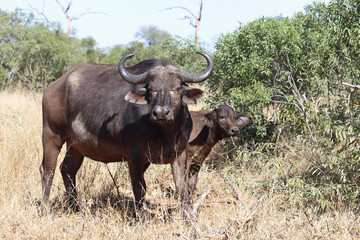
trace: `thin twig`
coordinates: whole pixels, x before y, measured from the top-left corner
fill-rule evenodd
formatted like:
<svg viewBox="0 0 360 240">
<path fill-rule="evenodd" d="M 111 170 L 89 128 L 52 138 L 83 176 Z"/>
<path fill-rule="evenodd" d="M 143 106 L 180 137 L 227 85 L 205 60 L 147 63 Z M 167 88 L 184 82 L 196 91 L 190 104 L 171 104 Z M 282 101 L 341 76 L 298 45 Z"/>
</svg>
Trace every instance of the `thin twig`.
<svg viewBox="0 0 360 240">
<path fill-rule="evenodd" d="M 179 6 L 175 6 L 167 8 L 166 8 L 159 11 L 164 11 L 171 10 L 176 8 L 181 9 L 187 11 L 190 15 L 196 19 L 197 18 L 188 8 Z"/>
<path fill-rule="evenodd" d="M 206 197 L 210 192 L 210 186 L 207 186 L 204 190 L 200 197 L 199 197 L 195 203 L 193 208 L 192 211 L 192 217 L 197 218 L 197 212 L 199 207 L 201 203 Z"/>
<path fill-rule="evenodd" d="M 360 89 L 360 85 L 355 85 L 343 82 L 342 81 L 342 85 L 353 88 Z"/>
<path fill-rule="evenodd" d="M 248 216 L 249 211 L 247 205 L 242 201 L 241 200 L 239 192 L 238 193 L 237 189 L 230 179 L 228 177 L 224 178 L 226 179 L 228 183 L 232 186 L 233 189 L 236 193 L 237 194 L 236 199 L 243 205 L 245 212 L 245 216 Z"/>
<path fill-rule="evenodd" d="M 256 204 L 253 206 L 252 202 L 251 205 L 251 213 L 249 214 L 248 218 L 252 218 L 253 215 L 255 215 L 256 211 L 257 208 L 264 198 L 265 196 L 265 194 L 263 195 L 259 198 L 256 200 Z"/>
<path fill-rule="evenodd" d="M 120 195 L 119 188 L 116 183 L 115 179 L 110 170 L 108 166 L 108 164 L 105 164 L 110 175 L 116 188 L 118 196 L 120 199 Z"/>
<path fill-rule="evenodd" d="M 188 240 L 189 240 L 191 239 L 186 236 L 185 235 L 183 232 L 179 232 L 179 235 L 185 239 Z"/>
<path fill-rule="evenodd" d="M 250 206 L 251 212 L 249 212 L 249 209 L 245 203 L 241 200 L 240 195 L 235 186 L 229 179 L 229 178 L 225 177 L 228 182 L 232 187 L 236 193 L 237 194 L 236 199 L 243 205 L 245 212 L 245 216 L 243 222 L 242 227 L 245 227 L 253 218 L 257 211 L 256 210 L 259 205 L 263 200 L 265 196 L 266 195 L 263 195 L 259 198 L 256 201 L 255 205 L 254 206 L 253 201 Z"/>
<path fill-rule="evenodd" d="M 189 221 L 196 232 L 197 236 L 201 236 L 201 231 L 197 218 L 197 210 L 202 202 L 210 192 L 210 186 L 207 186 L 202 194 L 197 200 L 192 210 L 191 215 L 187 210 L 183 210 L 185 215 Z"/>
<path fill-rule="evenodd" d="M 30 4 L 30 8 L 43 18 L 48 24 L 50 24 L 54 31 L 58 31 L 58 27 L 56 27 L 56 25 L 51 21 L 49 20 L 51 19 L 48 19 L 44 12 L 44 5 L 43 8 L 40 12 L 39 10 L 35 8 Z M 45 3 L 44 4 L 45 6 Z"/>
<path fill-rule="evenodd" d="M 310 226 L 313 227 L 314 227 L 314 226 L 311 219 L 309 217 L 306 211 L 303 211 L 305 216 L 306 216 L 307 219 Z"/>
<path fill-rule="evenodd" d="M 199 237 L 201 234 L 201 232 L 197 219 L 192 218 L 189 214 L 188 211 L 184 210 L 184 212 L 186 216 L 195 230 Z"/>
</svg>

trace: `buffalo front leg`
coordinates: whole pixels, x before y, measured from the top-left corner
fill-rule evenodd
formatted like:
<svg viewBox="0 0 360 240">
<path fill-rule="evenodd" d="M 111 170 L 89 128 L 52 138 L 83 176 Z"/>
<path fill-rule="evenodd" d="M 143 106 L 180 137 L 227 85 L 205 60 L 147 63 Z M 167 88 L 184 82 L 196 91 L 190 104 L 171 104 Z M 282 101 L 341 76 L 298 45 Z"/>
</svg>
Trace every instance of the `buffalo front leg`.
<svg viewBox="0 0 360 240">
<path fill-rule="evenodd" d="M 139 161 L 136 159 L 130 159 L 129 161 L 128 159 L 129 173 L 130 177 L 134 196 L 135 200 L 135 206 L 137 209 L 141 209 L 143 204 L 144 199 L 146 194 L 146 184 L 144 178 L 144 173 L 146 169 L 149 165 L 144 163 L 146 161 Z"/>
<path fill-rule="evenodd" d="M 77 172 L 81 166 L 83 161 L 84 156 L 71 147 L 69 147 L 67 151 L 66 155 L 60 167 L 62 176 L 66 191 L 66 197 L 69 203 L 69 205 L 73 210 L 74 211 L 79 211 L 79 205 L 77 200 L 76 181 L 76 176 Z"/>
<path fill-rule="evenodd" d="M 198 179 L 198 175 L 201 168 L 201 165 L 200 165 L 196 163 L 191 163 L 189 167 L 188 174 L 188 186 L 190 194 L 190 196 L 192 196 L 196 188 L 197 183 Z"/>
<path fill-rule="evenodd" d="M 171 165 L 173 177 L 174 179 L 176 190 L 179 196 L 180 204 L 181 209 L 187 211 L 189 210 L 191 203 L 189 192 L 188 183 L 188 174 L 186 170 L 187 170 L 187 160 L 186 151 L 183 151 L 175 160 Z"/>
<path fill-rule="evenodd" d="M 42 163 L 40 166 L 40 170 L 42 185 L 43 196 L 42 199 L 42 207 L 48 207 L 49 203 L 48 202 L 52 185 L 55 170 L 59 153 L 64 142 L 60 135 L 56 134 L 51 130 L 49 126 L 44 126 L 43 131 L 42 141 L 43 145 L 43 158 Z"/>
</svg>

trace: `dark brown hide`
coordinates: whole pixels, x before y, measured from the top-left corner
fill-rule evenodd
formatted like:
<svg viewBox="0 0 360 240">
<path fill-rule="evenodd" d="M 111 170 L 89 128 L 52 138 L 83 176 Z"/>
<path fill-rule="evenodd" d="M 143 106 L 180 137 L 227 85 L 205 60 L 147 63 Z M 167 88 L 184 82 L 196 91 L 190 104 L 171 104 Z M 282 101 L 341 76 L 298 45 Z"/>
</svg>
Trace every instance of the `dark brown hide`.
<svg viewBox="0 0 360 240">
<path fill-rule="evenodd" d="M 250 123 L 249 118 L 241 114 L 236 114 L 230 106 L 226 105 L 221 105 L 211 111 L 204 110 L 200 111 L 192 111 L 190 112 L 193 123 L 193 127 L 189 141 L 187 145 L 188 165 L 188 184 L 190 195 L 192 195 L 196 187 L 199 172 L 202 164 L 217 142 L 223 139 L 238 135 L 239 133 L 239 129 Z M 177 170 L 173 170 L 173 172 Z"/>
<path fill-rule="evenodd" d="M 66 141 L 67 149 L 66 157 L 61 165 L 61 172 L 68 197 L 71 205 L 77 208 L 76 191 L 76 174 L 82 163 L 84 156 L 105 163 L 123 161 L 127 161 L 136 204 L 139 208 L 145 195 L 146 188 L 144 174 L 150 163 L 163 164 L 170 163 L 179 167 L 178 173 L 174 176 L 176 185 L 181 193 L 183 206 L 187 201 L 185 168 L 186 164 L 186 147 L 192 128 L 192 123 L 186 102 L 195 102 L 202 95 L 202 91 L 198 89 L 190 89 L 186 86 L 182 71 L 171 63 L 164 60 L 146 60 L 131 67 L 121 69 L 126 73 L 134 76 L 145 74 L 146 78 L 142 80 L 142 84 L 133 84 L 126 81 L 120 76 L 117 66 L 88 64 L 77 64 L 61 77 L 45 89 L 43 99 L 43 160 L 40 168 L 43 190 L 43 204 L 47 204 L 50 192 L 58 155 L 62 146 Z M 207 74 L 212 71 L 212 61 L 206 54 L 202 54 L 208 62 Z M 121 60 L 122 65 L 129 55 Z"/>
</svg>

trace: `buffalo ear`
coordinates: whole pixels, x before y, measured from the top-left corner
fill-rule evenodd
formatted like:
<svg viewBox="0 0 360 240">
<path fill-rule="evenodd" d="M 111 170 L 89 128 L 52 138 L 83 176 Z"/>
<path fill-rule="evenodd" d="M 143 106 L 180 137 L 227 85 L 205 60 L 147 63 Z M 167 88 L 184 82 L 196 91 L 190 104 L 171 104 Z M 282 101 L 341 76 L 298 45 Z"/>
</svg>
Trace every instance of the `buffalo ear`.
<svg viewBox="0 0 360 240">
<path fill-rule="evenodd" d="M 200 120 L 204 122 L 207 127 L 212 128 L 214 124 L 214 117 L 211 111 L 210 113 L 208 113 L 200 117 Z"/>
<path fill-rule="evenodd" d="M 128 92 L 126 96 L 125 95 L 125 100 L 131 103 L 132 103 L 140 105 L 148 104 L 147 99 L 146 101 L 146 96 L 147 90 L 144 88 L 140 88 L 142 89 L 131 90 L 133 91 Z"/>
<path fill-rule="evenodd" d="M 252 121 L 247 117 L 241 114 L 237 114 L 235 117 L 235 121 L 238 128 L 240 128 L 244 127 Z"/>
<path fill-rule="evenodd" d="M 187 87 L 188 86 L 184 86 L 183 96 L 182 99 L 184 103 L 189 104 L 196 104 L 198 99 L 200 99 L 203 95 L 203 91 L 199 89 Z"/>
</svg>

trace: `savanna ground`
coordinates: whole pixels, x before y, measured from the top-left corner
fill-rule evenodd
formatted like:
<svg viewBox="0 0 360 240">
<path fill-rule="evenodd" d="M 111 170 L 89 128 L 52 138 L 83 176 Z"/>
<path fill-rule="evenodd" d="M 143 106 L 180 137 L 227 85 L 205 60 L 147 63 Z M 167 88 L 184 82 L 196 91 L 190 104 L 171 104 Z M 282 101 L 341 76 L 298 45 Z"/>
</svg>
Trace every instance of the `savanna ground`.
<svg viewBox="0 0 360 240">
<path fill-rule="evenodd" d="M 50 199 L 52 212 L 44 216 L 39 216 L 39 205 L 41 198 L 41 186 L 39 168 L 42 157 L 41 134 L 41 94 L 24 91 L 2 91 L 0 97 L 0 239 L 192 239 L 196 238 L 205 239 L 356 239 L 360 237 L 360 222 L 358 214 L 350 210 L 332 211 L 319 215 L 290 199 L 296 199 L 296 191 L 289 197 L 289 192 L 277 191 L 279 182 L 275 168 L 271 171 L 259 161 L 254 164 L 242 164 L 240 160 L 228 161 L 226 155 L 217 148 L 211 158 L 218 164 L 208 164 L 202 168 L 195 200 L 209 187 L 210 191 L 197 210 L 198 222 L 185 221 L 180 217 L 176 200 L 172 196 L 168 196 L 167 188 L 173 184 L 169 166 L 165 165 L 152 165 L 145 174 L 148 190 L 147 199 L 151 204 L 152 208 L 148 210 L 144 220 L 136 222 L 132 216 L 133 209 L 133 198 L 126 163 L 117 163 L 107 165 L 86 159 L 78 174 L 77 182 L 81 211 L 77 213 L 68 212 L 64 203 L 64 189 L 60 172 L 57 166 Z M 299 163 L 297 168 L 301 171 L 301 162 L 306 161 L 306 153 L 300 156 L 290 155 L 283 156 L 297 158 Z M 268 178 L 267 191 L 260 191 L 256 184 L 263 181 Z M 247 155 L 240 150 L 237 154 L 245 161 Z M 58 161 L 58 166 L 66 153 L 63 148 Z"/>
</svg>

